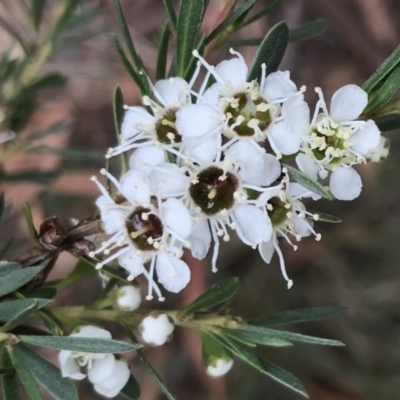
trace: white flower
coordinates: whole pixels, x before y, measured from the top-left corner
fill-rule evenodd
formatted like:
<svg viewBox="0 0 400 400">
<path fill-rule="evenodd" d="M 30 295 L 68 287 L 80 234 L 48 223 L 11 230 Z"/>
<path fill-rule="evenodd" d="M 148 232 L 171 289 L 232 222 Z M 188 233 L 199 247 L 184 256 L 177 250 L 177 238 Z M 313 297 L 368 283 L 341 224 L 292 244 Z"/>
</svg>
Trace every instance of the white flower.
<svg viewBox="0 0 400 400">
<path fill-rule="evenodd" d="M 365 162 L 368 157 L 373 157 L 370 153 L 380 145 L 380 133 L 374 121 L 356 121 L 368 103 L 368 95 L 364 90 L 355 85 L 347 85 L 336 91 L 332 98 L 330 112 L 327 108 L 320 88 L 316 88 L 319 98 L 313 118 L 309 126 L 303 126 L 299 132 L 302 136 L 302 152 L 295 158 L 299 169 L 309 175 L 312 179 L 317 180 L 318 176 L 323 179 L 330 175 L 330 190 L 335 197 L 340 200 L 352 200 L 361 194 L 362 183 L 359 174 L 351 167 L 355 164 Z M 308 115 L 309 111 L 304 109 L 303 114 L 304 119 Z"/>
<path fill-rule="evenodd" d="M 212 363 L 206 366 L 206 373 L 210 376 L 215 377 L 219 377 L 225 375 L 232 368 L 233 364 L 233 359 L 231 358 L 227 359 L 223 358 L 219 358 Z"/>
<path fill-rule="evenodd" d="M 248 69 L 242 56 L 238 52 L 230 51 L 238 57 L 224 61 L 213 68 L 196 51 L 194 54 L 208 70 L 209 74 L 205 80 L 205 84 L 211 74 L 217 82 L 204 92 L 200 90 L 197 104 L 188 105 L 181 108 L 177 113 L 176 125 L 182 136 L 183 148 L 189 152 L 190 156 L 202 162 L 211 162 L 218 152 L 239 141 L 252 142 L 253 146 L 258 147 L 258 143 L 268 139 L 276 154 L 292 154 L 298 151 L 300 140 L 296 138 L 297 148 L 294 140 L 289 151 L 288 147 L 281 150 L 280 142 L 271 133 L 276 121 L 281 120 L 283 116 L 289 117 L 297 123 L 297 110 L 292 107 L 290 112 L 280 113 L 280 105 L 298 93 L 296 86 L 289 78 L 289 72 L 278 72 L 265 76 L 265 64 L 263 68 L 260 83 L 256 81 L 248 82 L 247 77 Z M 220 148 L 222 136 L 230 140 Z M 304 102 L 300 97 L 296 96 L 299 102 Z M 259 153 L 257 162 L 261 162 L 261 157 Z"/>
<path fill-rule="evenodd" d="M 321 240 L 321 235 L 315 232 L 312 225 L 312 221 L 307 220 L 306 217 L 313 219 L 316 221 L 319 219 L 318 214 L 313 214 L 307 211 L 300 199 L 310 197 L 317 201 L 320 197 L 297 183 L 290 182 L 287 174 L 281 183 L 281 187 L 262 194 L 258 200 L 261 203 L 266 203 L 266 207 L 269 213 L 273 228 L 273 233 L 268 241 L 265 241 L 259 245 L 259 251 L 261 256 L 266 263 L 270 263 L 274 252 L 278 253 L 282 275 L 288 283 L 288 288 L 292 288 L 293 282 L 288 276 L 286 271 L 284 259 L 278 241 L 279 236 L 283 237 L 296 251 L 298 246 L 292 243 L 288 236 L 289 233 L 296 238 L 296 241 L 300 241 L 302 237 L 306 237 L 314 234 L 317 241 Z"/>
<path fill-rule="evenodd" d="M 77 380 L 83 380 L 87 375 L 81 372 L 81 368 L 86 367 L 89 380 L 94 384 L 95 390 L 107 397 L 115 397 L 126 384 L 130 376 L 130 370 L 125 360 L 118 361 L 113 354 L 99 353 L 90 353 L 65 350 L 61 350 L 59 354 L 59 358 L 62 376 Z M 98 338 L 103 339 L 111 339 L 111 334 L 107 330 L 90 325 L 80 327 L 78 331 L 70 335 L 70 337 Z"/>
<path fill-rule="evenodd" d="M 191 103 L 190 90 L 198 73 L 198 68 L 191 82 L 187 83 L 184 79 L 177 77 L 157 81 L 154 86 L 149 83 L 152 87 L 152 92 L 157 101 L 153 100 L 147 96 L 143 96 L 143 104 L 151 109 L 151 113 L 143 107 L 138 106 L 130 107 L 126 107 L 126 112 L 121 127 L 121 144 L 118 146 L 109 150 L 107 154 L 107 158 L 114 156 L 129 150 L 151 146 L 155 144 L 160 148 L 179 156 L 182 155 L 175 149 L 180 147 L 181 136 L 177 129 L 175 122 L 177 112 L 183 105 Z"/>
<path fill-rule="evenodd" d="M 175 293 L 180 291 L 186 286 L 190 279 L 190 270 L 186 263 L 179 259 L 182 255 L 182 246 L 189 244 L 186 240 L 190 233 L 192 224 L 190 214 L 186 207 L 180 200 L 172 198 L 164 202 L 156 198 L 158 207 L 152 204 L 152 194 L 147 177 L 139 171 L 131 170 L 121 178 L 120 182 L 103 169 L 102 174 L 106 175 L 114 184 L 123 197 L 117 203 L 109 194 L 103 185 L 99 183 L 96 177 L 91 178 L 98 186 L 103 195 L 97 202 L 100 207 L 101 217 L 105 225 L 106 232 L 112 236 L 99 248 L 89 256 L 93 256 L 100 253 L 110 256 L 96 265 L 98 269 L 115 259 L 130 273 L 128 279 L 132 280 L 140 274 L 145 275 L 149 282 L 147 299 L 153 299 L 152 292 L 156 292 L 160 300 L 164 299 L 158 286 L 154 281 L 154 272 L 157 272 L 158 280 L 167 290 Z M 148 262 L 150 266 L 149 271 L 144 267 Z M 113 249 L 119 249 L 110 255 L 109 255 Z"/>
<path fill-rule="evenodd" d="M 144 318 L 141 323 L 139 327 L 142 336 L 144 341 L 149 344 L 153 346 L 161 346 L 172 337 L 172 333 L 174 330 L 174 325 L 170 321 L 166 314 L 160 314 L 156 316 L 150 315 Z"/>
<path fill-rule="evenodd" d="M 132 311 L 136 310 L 140 306 L 142 298 L 140 288 L 130 285 L 125 285 L 125 286 L 118 288 L 116 292 L 116 304 L 119 309 L 125 311 Z"/>
</svg>

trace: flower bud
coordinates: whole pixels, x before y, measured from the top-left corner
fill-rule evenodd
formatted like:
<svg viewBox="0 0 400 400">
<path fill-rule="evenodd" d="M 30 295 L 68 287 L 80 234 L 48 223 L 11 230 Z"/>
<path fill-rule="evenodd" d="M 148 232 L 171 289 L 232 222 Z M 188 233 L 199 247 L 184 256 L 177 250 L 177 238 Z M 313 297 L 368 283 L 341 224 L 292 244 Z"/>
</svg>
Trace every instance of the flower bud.
<svg viewBox="0 0 400 400">
<path fill-rule="evenodd" d="M 233 360 L 230 355 L 223 346 L 212 338 L 208 336 L 202 336 L 202 346 L 203 362 L 205 366 L 206 373 L 210 376 L 215 377 L 219 377 L 225 375 L 231 368 L 233 364 Z"/>
<path fill-rule="evenodd" d="M 140 331 L 145 342 L 152 346 L 160 346 L 172 338 L 172 333 L 174 329 L 174 325 L 170 321 L 166 314 L 161 314 L 156 316 L 150 315 L 144 318 L 141 323 L 139 327 Z"/>
<path fill-rule="evenodd" d="M 117 289 L 116 294 L 116 299 L 115 304 L 118 309 L 122 311 L 133 311 L 139 308 L 142 299 L 141 296 L 140 288 L 131 285 L 127 285 Z"/>
<path fill-rule="evenodd" d="M 225 375 L 231 368 L 233 364 L 233 358 L 229 358 L 225 359 L 221 358 L 219 359 L 215 359 L 213 363 L 209 364 L 206 368 L 206 373 L 211 376 L 214 377 L 219 377 Z"/>
</svg>

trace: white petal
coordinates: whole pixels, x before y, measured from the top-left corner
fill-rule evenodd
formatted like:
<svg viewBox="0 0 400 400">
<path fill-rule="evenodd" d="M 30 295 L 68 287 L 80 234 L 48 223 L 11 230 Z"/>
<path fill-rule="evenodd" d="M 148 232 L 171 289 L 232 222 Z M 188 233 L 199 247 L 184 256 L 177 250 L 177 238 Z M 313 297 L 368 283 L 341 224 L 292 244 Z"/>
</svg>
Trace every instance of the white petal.
<svg viewBox="0 0 400 400">
<path fill-rule="evenodd" d="M 290 96 L 296 94 L 297 90 L 296 86 L 293 81 L 290 80 L 290 71 L 278 71 L 268 75 L 265 80 L 264 87 L 261 89 L 268 99 L 273 100 L 286 98 Z"/>
<path fill-rule="evenodd" d="M 224 375 L 232 368 L 233 364 L 233 359 L 229 358 L 231 359 L 220 359 L 216 360 L 216 362 L 212 364 L 207 366 L 206 371 L 207 374 L 214 377 L 219 377 Z"/>
<path fill-rule="evenodd" d="M 300 148 L 301 137 L 298 131 L 291 131 L 290 127 L 284 120 L 275 124 L 272 128 L 269 135 L 272 141 L 271 146 L 279 152 L 285 155 L 295 154 Z"/>
<path fill-rule="evenodd" d="M 163 105 L 167 108 L 179 107 L 183 101 L 185 104 L 188 100 L 188 83 L 184 79 L 177 77 L 168 79 L 156 81 L 155 88 L 159 95 L 161 96 Z"/>
<path fill-rule="evenodd" d="M 301 97 L 297 96 L 293 96 L 286 101 L 282 106 L 282 115 L 285 121 L 291 132 L 295 133 L 300 136 L 309 134 L 310 128 L 310 111 L 309 107 L 305 101 Z"/>
<path fill-rule="evenodd" d="M 270 221 L 268 215 L 253 205 L 245 204 L 238 204 L 233 211 L 235 219 L 237 233 L 239 237 L 244 243 L 252 246 L 269 240 L 272 234 L 272 226 Z"/>
<path fill-rule="evenodd" d="M 112 373 L 105 379 L 101 382 L 95 384 L 94 387 L 95 390 L 102 395 L 108 398 L 112 398 L 118 395 L 120 391 L 124 388 L 128 381 L 131 375 L 131 372 L 127 363 L 125 360 L 116 360 Z"/>
<path fill-rule="evenodd" d="M 188 237 L 191 231 L 192 226 L 191 217 L 189 211 L 182 201 L 175 198 L 168 198 L 162 205 L 163 216 L 165 221 L 165 223 L 170 230 L 178 235 L 182 238 Z"/>
<path fill-rule="evenodd" d="M 163 150 L 154 145 L 150 145 L 139 148 L 134 152 L 130 158 L 129 163 L 131 169 L 135 169 L 141 172 L 146 175 L 149 175 L 151 171 L 153 166 L 165 162 L 165 154 Z"/>
<path fill-rule="evenodd" d="M 256 176 L 260 171 L 263 165 L 263 153 L 252 144 L 250 140 L 239 140 L 232 145 L 226 150 L 225 154 L 235 162 L 244 172 L 246 176 Z"/>
<path fill-rule="evenodd" d="M 278 196 L 282 189 L 281 185 L 277 185 L 268 188 L 264 190 L 258 198 L 256 203 L 257 207 L 261 207 L 265 206 L 270 199 Z"/>
<path fill-rule="evenodd" d="M 290 220 L 290 221 L 293 225 L 293 232 L 297 235 L 304 237 L 310 236 L 312 232 L 311 227 L 311 223 L 313 222 L 307 220 L 303 218 L 299 218 L 296 214 Z"/>
<path fill-rule="evenodd" d="M 170 321 L 166 314 L 160 314 L 156 316 L 149 315 L 143 319 L 139 327 L 143 340 L 147 343 L 153 346 L 160 346 L 164 344 L 171 336 L 174 330 L 174 325 Z"/>
<path fill-rule="evenodd" d="M 331 102 L 330 112 L 330 116 L 333 120 L 338 122 L 345 121 L 351 121 L 357 119 L 368 104 L 368 96 L 366 92 L 358 86 L 353 84 L 351 84 L 343 87 L 336 91 L 333 96 Z"/>
<path fill-rule="evenodd" d="M 183 144 L 184 152 L 188 151 L 188 155 L 194 159 L 202 164 L 206 164 L 210 163 L 214 161 L 219 148 L 221 147 L 222 137 L 221 133 L 217 133 L 205 139 L 201 138 L 183 138 Z"/>
<path fill-rule="evenodd" d="M 250 184 L 262 186 L 268 186 L 274 182 L 281 174 L 281 165 L 279 161 L 271 154 L 263 154 L 263 163 L 262 167 L 258 170 L 258 174 L 250 176 L 247 171 L 243 171 L 240 175 L 245 182 Z"/>
<path fill-rule="evenodd" d="M 131 202 L 135 204 L 150 204 L 150 186 L 147 178 L 142 172 L 131 170 L 124 174 L 121 178 L 120 182 L 123 195 Z"/>
<path fill-rule="evenodd" d="M 306 174 L 311 178 L 316 181 L 318 180 L 318 173 L 320 169 L 319 167 L 309 155 L 303 153 L 299 153 L 296 157 L 296 161 L 297 165 L 300 170 L 301 171 Z"/>
<path fill-rule="evenodd" d="M 362 155 L 364 155 L 376 148 L 378 146 L 380 139 L 380 132 L 374 121 L 368 120 L 365 126 L 358 130 L 350 137 L 350 141 L 351 149 Z"/>
<path fill-rule="evenodd" d="M 205 91 L 201 97 L 199 97 L 197 104 L 206 103 L 211 104 L 215 106 L 218 106 L 220 97 L 222 92 L 222 85 L 218 83 L 214 83 Z"/>
<path fill-rule="evenodd" d="M 218 64 L 215 68 L 215 72 L 226 82 L 230 85 L 233 91 L 243 90 L 245 84 L 247 79 L 248 68 L 243 59 L 239 58 L 234 58 L 229 60 L 225 60 Z"/>
<path fill-rule="evenodd" d="M 153 193 L 158 194 L 161 198 L 165 198 L 181 194 L 184 194 L 189 184 L 189 179 L 179 168 L 176 164 L 168 163 L 164 163 L 158 165 L 157 169 L 154 169 L 151 173 L 149 177 L 150 185 L 152 189 Z"/>
<path fill-rule="evenodd" d="M 294 197 L 298 199 L 303 198 L 312 198 L 313 200 L 317 200 L 321 198 L 319 195 L 311 191 L 300 184 L 295 182 L 290 182 L 288 190 L 288 193 L 290 197 Z"/>
<path fill-rule="evenodd" d="M 126 140 L 138 134 L 142 130 L 140 126 L 147 125 L 151 126 L 155 124 L 155 117 L 148 113 L 147 110 L 142 107 L 138 107 L 129 107 L 125 113 L 123 121 L 121 125 L 121 138 Z"/>
<path fill-rule="evenodd" d="M 194 257 L 200 260 L 204 259 L 208 252 L 210 247 L 211 241 L 211 235 L 207 220 L 208 219 L 204 218 L 194 227 L 188 239 L 191 244 L 191 252 Z"/>
<path fill-rule="evenodd" d="M 122 256 L 118 257 L 118 261 L 120 265 L 120 266 L 127 270 L 132 277 L 135 278 L 143 273 L 144 269 L 144 261 L 143 257 L 137 254 L 136 250 L 132 250 L 123 254 Z"/>
<path fill-rule="evenodd" d="M 112 337 L 110 332 L 104 329 L 91 325 L 87 325 L 78 328 L 77 332 L 70 335 L 72 337 L 79 337 L 92 338 L 107 339 L 111 339 Z"/>
<path fill-rule="evenodd" d="M 111 234 L 115 233 L 124 228 L 125 224 L 125 214 L 121 211 L 111 207 L 115 207 L 115 203 L 110 201 L 106 196 L 100 196 L 96 201 L 96 205 L 98 206 L 101 212 L 101 217 L 103 224 L 104 229 L 107 234 Z"/>
<path fill-rule="evenodd" d="M 362 187 L 362 182 L 360 177 L 358 173 L 352 168 L 339 167 L 331 174 L 330 181 L 330 191 L 337 199 L 342 200 L 352 200 L 356 198 L 360 195 Z"/>
<path fill-rule="evenodd" d="M 97 383 L 102 381 L 108 377 L 109 377 L 113 370 L 115 365 L 115 358 L 113 354 L 108 354 L 102 359 L 97 359 L 92 361 L 92 365 L 88 372 L 88 376 L 89 380 L 93 383 Z"/>
<path fill-rule="evenodd" d="M 191 273 L 189 268 L 186 263 L 181 260 L 174 257 L 169 256 L 166 252 L 160 252 L 157 258 L 156 265 L 156 269 L 158 280 L 165 288 L 167 290 L 174 293 L 178 293 L 179 292 L 186 287 L 190 280 Z"/>
<path fill-rule="evenodd" d="M 62 376 L 77 380 L 81 380 L 85 378 L 86 376 L 87 375 L 81 373 L 79 364 L 75 361 L 75 359 L 71 357 L 71 351 L 63 350 L 61 350 L 59 354 L 59 358 Z"/>
<path fill-rule="evenodd" d="M 202 104 L 189 105 L 182 107 L 176 114 L 176 127 L 179 134 L 184 137 L 197 137 L 202 136 L 214 130 L 222 124 L 222 113 L 207 104 L 201 103 Z"/>
<path fill-rule="evenodd" d="M 259 251 L 261 256 L 264 261 L 268 264 L 270 263 L 275 250 L 274 248 L 273 241 L 274 239 L 272 238 L 271 240 L 262 242 L 259 246 Z"/>
</svg>

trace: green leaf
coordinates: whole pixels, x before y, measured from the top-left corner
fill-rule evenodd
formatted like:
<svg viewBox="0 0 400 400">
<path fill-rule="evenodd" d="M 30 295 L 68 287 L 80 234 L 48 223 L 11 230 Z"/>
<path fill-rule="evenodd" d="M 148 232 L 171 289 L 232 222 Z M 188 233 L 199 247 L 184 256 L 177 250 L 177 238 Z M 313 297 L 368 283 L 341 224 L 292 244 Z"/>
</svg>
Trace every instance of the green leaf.
<svg viewBox="0 0 400 400">
<path fill-rule="evenodd" d="M 267 77 L 271 73 L 277 70 L 285 52 L 289 37 L 289 30 L 287 26 L 284 22 L 280 22 L 273 27 L 267 34 L 261 43 L 249 72 L 248 81 L 259 80 L 262 72 L 262 64 L 266 65 L 265 73 Z"/>
<path fill-rule="evenodd" d="M 171 0 L 163 0 L 166 11 L 168 15 L 169 21 L 171 25 L 173 30 L 176 31 L 177 27 L 177 19 L 175 11 L 172 4 Z"/>
<path fill-rule="evenodd" d="M 73 15 L 81 0 L 67 0 L 69 1 L 63 3 L 65 6 L 52 31 L 51 38 L 54 44 L 58 38 L 64 31 L 66 27 L 70 22 Z"/>
<path fill-rule="evenodd" d="M 194 71 L 195 71 L 197 63 L 197 59 L 193 56 L 189 63 L 188 67 L 185 73 L 185 80 L 190 81 L 192 77 Z M 205 47 L 206 40 L 206 36 L 204 35 L 203 35 L 198 44 L 196 48 L 200 55 L 203 55 Z"/>
<path fill-rule="evenodd" d="M 66 84 L 67 80 L 68 80 L 67 76 L 57 72 L 53 72 L 55 73 L 49 73 L 41 77 L 36 80 L 31 84 L 25 88 L 24 87 L 24 91 L 29 91 L 36 92 L 36 91 L 45 89 L 50 88 L 58 87 L 63 85 Z"/>
<path fill-rule="evenodd" d="M 10 249 L 14 242 L 14 238 L 11 238 L 1 247 L 0 252 L 0 260 L 5 258 L 5 257 Z"/>
<path fill-rule="evenodd" d="M 101 270 L 102 270 L 103 274 L 104 272 L 107 276 L 112 277 L 118 279 L 118 280 L 126 283 L 130 283 L 130 282 L 127 278 L 126 273 L 118 269 L 112 268 L 107 266 L 103 266 Z"/>
<path fill-rule="evenodd" d="M 307 23 L 301 27 L 296 29 L 290 30 L 289 35 L 289 42 L 300 41 L 307 40 L 313 38 L 322 34 L 326 29 L 328 25 L 326 21 L 322 19 L 317 20 L 313 21 Z"/>
<path fill-rule="evenodd" d="M 240 286 L 239 278 L 234 277 L 225 280 L 212 286 L 205 292 L 198 297 L 188 306 L 183 311 L 183 315 L 191 314 L 205 308 L 211 307 L 222 303 L 226 301 L 236 294 Z"/>
<path fill-rule="evenodd" d="M 13 329 L 17 326 L 21 324 L 24 319 L 34 312 L 37 308 L 38 303 L 37 299 L 33 299 L 22 309 L 20 309 L 19 313 L 18 313 L 8 320 L 6 324 L 1 327 L 0 326 L 0 331 L 5 332 L 9 331 Z"/>
<path fill-rule="evenodd" d="M 137 352 L 144 366 L 149 373 L 155 381 L 160 389 L 165 395 L 168 400 L 177 400 L 177 398 L 172 394 L 170 390 L 165 384 L 154 368 L 152 366 L 148 360 L 143 350 L 139 348 Z M 138 341 L 129 326 L 123 325 L 127 334 L 134 343 Z"/>
<path fill-rule="evenodd" d="M 10 273 L 11 273 L 22 268 L 21 264 L 20 264 L 16 262 L 0 261 L 0 279 L 1 279 Z"/>
<path fill-rule="evenodd" d="M 379 129 L 379 130 L 384 132 L 389 131 L 396 130 L 400 128 L 400 114 L 390 114 L 380 117 L 374 118 L 374 120 L 377 125 Z"/>
<path fill-rule="evenodd" d="M 304 173 L 286 164 L 282 164 L 283 167 L 287 168 L 290 177 L 303 186 L 313 192 L 317 194 L 326 199 L 333 200 L 334 196 L 330 192 L 329 190 L 319 183 L 314 180 Z"/>
<path fill-rule="evenodd" d="M 0 195 L 0 223 L 1 221 L 4 213 L 5 207 L 5 202 L 4 193 L 3 191 Z"/>
<path fill-rule="evenodd" d="M 244 22 L 241 26 L 242 27 L 246 26 L 258 20 L 264 16 L 271 12 L 280 6 L 284 4 L 287 0 L 273 0 L 268 6 L 259 12 L 255 15 Z"/>
<path fill-rule="evenodd" d="M 156 80 L 165 79 L 166 75 L 166 68 L 168 52 L 168 48 L 170 36 L 169 24 L 165 23 L 163 26 L 160 37 L 159 43 L 157 63 L 156 70 Z"/>
<path fill-rule="evenodd" d="M 118 22 L 124 38 L 125 43 L 128 49 L 129 53 L 133 60 L 137 69 L 144 69 L 143 63 L 135 48 L 130 34 L 129 29 L 126 23 L 122 10 L 119 0 L 113 0 L 114 4 L 117 14 Z"/>
<path fill-rule="evenodd" d="M 260 372 L 268 376 L 277 382 L 284 386 L 301 395 L 306 398 L 310 398 L 309 397 L 306 390 L 299 380 L 294 376 L 290 373 L 282 368 L 274 364 L 261 359 L 259 359 L 261 364 L 261 368 Z"/>
<path fill-rule="evenodd" d="M 380 83 L 397 67 L 400 62 L 400 44 L 391 54 L 381 65 L 376 71 L 362 86 L 362 87 L 367 93 L 371 93 L 372 90 L 377 87 L 379 83 Z"/>
<path fill-rule="evenodd" d="M 281 347 L 292 346 L 292 343 L 288 340 L 284 339 L 280 334 L 270 331 L 272 332 L 267 331 L 266 328 L 255 326 L 250 326 L 242 328 L 232 329 L 223 329 L 223 332 L 229 335 L 231 333 L 251 343 L 258 344 L 266 346 Z"/>
<path fill-rule="evenodd" d="M 7 320 L 15 318 L 18 315 L 24 310 L 31 306 L 32 304 L 36 304 L 36 310 L 45 307 L 50 304 L 54 300 L 46 299 L 37 298 L 33 299 L 20 299 L 11 301 L 1 302 L 0 305 L 0 320 Z"/>
<path fill-rule="evenodd" d="M 384 106 L 397 92 L 400 86 L 400 66 L 397 66 L 384 82 L 382 86 L 377 89 L 372 93 L 370 91 L 369 102 L 363 113 L 370 113 L 375 111 Z"/>
<path fill-rule="evenodd" d="M 222 34 L 226 31 L 230 32 L 234 30 L 243 20 L 254 5 L 257 0 L 246 0 L 242 5 L 233 12 L 216 27 L 210 34 L 206 39 L 207 44 Z"/>
<path fill-rule="evenodd" d="M 43 268 L 41 265 L 37 267 L 16 268 L 8 273 L 5 277 L 0 275 L 0 297 L 1 297 L 14 291 L 32 280 Z"/>
<path fill-rule="evenodd" d="M 314 308 L 309 308 L 292 310 L 275 314 L 267 317 L 265 317 L 251 321 L 250 323 L 254 325 L 264 326 L 267 325 L 278 325 L 302 322 L 314 321 L 334 316 L 342 313 L 347 309 L 344 307 L 318 307 Z"/>
<path fill-rule="evenodd" d="M 53 171 L 31 170 L 30 171 L 18 172 L 20 173 L 5 174 L 0 178 L 9 182 L 18 183 L 23 183 L 30 182 L 38 184 L 45 184 L 49 183 L 58 177 L 61 172 L 57 170 Z"/>
<path fill-rule="evenodd" d="M 109 339 L 89 338 L 54 336 L 33 336 L 21 335 L 19 340 L 30 344 L 50 348 L 65 350 L 78 351 L 93 353 L 122 353 L 136 350 L 142 346 L 137 343 L 131 343 Z"/>
<path fill-rule="evenodd" d="M 21 398 L 19 393 L 17 381 L 15 371 L 8 373 L 3 373 L 1 376 L 1 384 L 2 390 L 3 400 L 20 400 Z M 7 369 L 12 367 L 12 363 L 7 348 L 3 346 L 1 353 L 1 361 L 2 367 Z"/>
<path fill-rule="evenodd" d="M 343 222 L 338 217 L 325 213 L 319 211 L 315 211 L 307 210 L 311 213 L 315 215 L 318 215 L 318 221 L 329 223 L 338 223 Z M 311 217 L 310 217 L 311 219 L 313 218 Z"/>
<path fill-rule="evenodd" d="M 311 344 L 331 346 L 345 346 L 345 344 L 337 340 L 327 339 L 315 337 L 286 331 L 271 329 L 261 327 L 264 329 L 275 333 L 281 337 L 288 340 L 293 341 L 301 342 Z"/>
<path fill-rule="evenodd" d="M 25 216 L 26 221 L 28 226 L 28 230 L 30 234 L 31 238 L 33 238 L 37 243 L 38 241 L 39 236 L 34 225 L 33 220 L 32 213 L 29 205 L 26 201 L 23 205 L 23 209 Z"/>
<path fill-rule="evenodd" d="M 29 396 L 33 400 L 45 400 L 41 392 L 38 384 L 35 378 L 29 368 L 26 364 L 24 358 L 20 356 L 17 350 L 17 346 L 8 349 L 9 353 L 12 363 L 12 364 L 16 371 L 21 382 Z"/>
<path fill-rule="evenodd" d="M 47 0 L 31 0 L 31 10 L 32 14 L 31 14 L 33 25 L 37 31 L 39 27 L 41 22 L 45 7 L 46 7 Z"/>
<path fill-rule="evenodd" d="M 78 280 L 90 277 L 96 274 L 96 269 L 89 263 L 85 260 L 79 260 L 74 269 L 67 277 L 61 280 L 55 285 L 58 290 L 63 290 L 73 284 Z"/>
<path fill-rule="evenodd" d="M 117 136 L 117 143 L 120 143 L 121 139 L 121 127 L 125 112 L 124 109 L 124 104 L 123 95 L 121 90 L 119 86 L 117 85 L 114 92 L 113 104 L 114 122 L 115 129 Z M 127 164 L 126 153 L 124 152 L 120 155 L 121 165 L 121 174 L 125 174 L 127 170 Z"/>
<path fill-rule="evenodd" d="M 206 0 L 181 0 L 180 8 L 177 23 L 177 75 L 181 77 L 185 77 L 186 71 L 193 56 L 192 53 L 196 46 L 197 36 L 199 31 L 206 7 Z"/>
<path fill-rule="evenodd" d="M 129 400 L 136 400 L 140 398 L 141 391 L 138 383 L 135 378 L 131 375 L 127 383 L 121 391 L 120 393 L 126 398 Z"/>
<path fill-rule="evenodd" d="M 63 327 L 62 323 L 50 310 L 50 309 L 39 310 L 38 314 L 41 319 L 46 326 L 50 331 L 52 334 L 58 336 L 63 335 Z"/>
<path fill-rule="evenodd" d="M 79 398 L 75 387 L 69 379 L 63 378 L 58 368 L 35 352 L 23 345 L 18 344 L 13 346 L 12 351 L 14 357 L 19 363 L 23 363 L 26 368 L 31 372 L 37 382 L 42 386 L 53 396 L 55 400 L 79 400 Z"/>
</svg>

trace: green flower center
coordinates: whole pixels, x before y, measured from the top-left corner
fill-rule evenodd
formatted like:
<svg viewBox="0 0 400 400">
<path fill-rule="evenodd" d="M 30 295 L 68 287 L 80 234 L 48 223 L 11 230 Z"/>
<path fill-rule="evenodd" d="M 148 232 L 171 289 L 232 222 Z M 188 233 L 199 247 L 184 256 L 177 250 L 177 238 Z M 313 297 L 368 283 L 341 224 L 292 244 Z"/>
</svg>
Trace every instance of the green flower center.
<svg viewBox="0 0 400 400">
<path fill-rule="evenodd" d="M 230 103 L 225 110 L 225 114 L 228 121 L 228 125 L 239 137 L 250 137 L 254 136 L 258 133 L 263 132 L 268 129 L 271 124 L 273 117 L 270 106 L 267 101 L 257 94 L 240 93 L 235 95 Z"/>
<path fill-rule="evenodd" d="M 156 215 L 152 214 L 150 209 L 142 207 L 138 207 L 126 220 L 125 224 L 131 240 L 139 250 L 146 251 L 156 250 L 156 244 L 163 234 L 163 225 L 160 219 Z"/>
<path fill-rule="evenodd" d="M 180 143 L 182 138 L 176 129 L 175 123 L 176 121 L 176 114 L 177 110 L 171 109 L 170 108 L 156 124 L 156 132 L 159 142 L 166 144 L 171 144 Z"/>
<path fill-rule="evenodd" d="M 283 225 L 288 219 L 287 215 L 289 211 L 290 212 L 292 208 L 290 204 L 281 200 L 279 197 L 272 197 L 268 202 L 268 214 L 270 218 L 272 225 L 276 227 Z M 290 207 L 287 206 L 290 205 Z"/>
<path fill-rule="evenodd" d="M 210 216 L 216 214 L 225 209 L 229 209 L 234 205 L 235 201 L 234 195 L 238 187 L 238 178 L 233 174 L 217 167 L 209 167 L 198 174 L 190 186 L 189 192 L 194 202 L 201 210 L 205 214 Z"/>
</svg>

